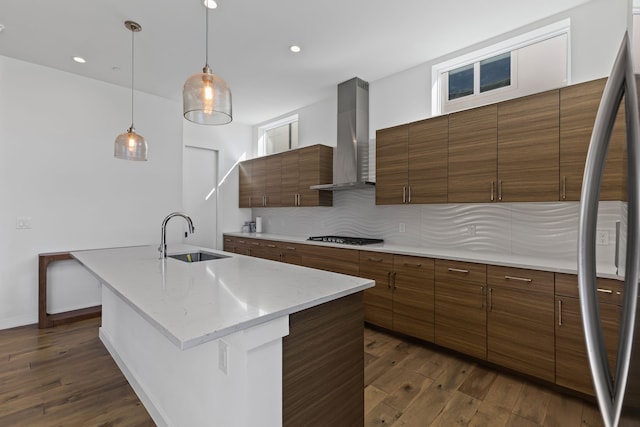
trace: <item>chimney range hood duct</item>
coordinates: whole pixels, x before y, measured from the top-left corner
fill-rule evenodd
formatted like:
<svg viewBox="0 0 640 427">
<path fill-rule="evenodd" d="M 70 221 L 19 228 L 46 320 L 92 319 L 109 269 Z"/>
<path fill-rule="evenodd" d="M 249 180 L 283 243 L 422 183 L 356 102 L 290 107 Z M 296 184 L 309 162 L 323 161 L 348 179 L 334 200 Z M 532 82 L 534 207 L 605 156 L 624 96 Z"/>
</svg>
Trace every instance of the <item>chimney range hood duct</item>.
<svg viewBox="0 0 640 427">
<path fill-rule="evenodd" d="M 327 190 L 332 191 L 362 188 L 371 188 L 376 183 L 369 181 L 369 83 L 359 78 L 354 78 L 338 85 L 337 145 L 334 151 L 334 157 L 333 184 L 315 185 L 309 188 L 316 190 Z"/>
</svg>

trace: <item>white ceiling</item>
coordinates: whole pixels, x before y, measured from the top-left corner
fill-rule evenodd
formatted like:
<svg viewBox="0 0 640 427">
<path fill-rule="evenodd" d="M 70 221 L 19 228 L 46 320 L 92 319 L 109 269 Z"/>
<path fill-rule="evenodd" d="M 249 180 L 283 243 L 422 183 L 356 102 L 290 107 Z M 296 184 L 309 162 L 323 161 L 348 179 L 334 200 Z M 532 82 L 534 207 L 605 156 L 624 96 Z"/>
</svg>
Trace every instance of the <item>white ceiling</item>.
<svg viewBox="0 0 640 427">
<path fill-rule="evenodd" d="M 209 63 L 214 72 L 226 80 L 232 90 L 234 120 L 242 123 L 255 124 L 310 104 L 334 94 L 338 83 L 356 76 L 371 82 L 587 2 L 590 0 L 397 0 L 393 1 L 373 0 L 218 0 L 218 8 L 210 12 Z M 5 28 L 0 34 L 0 55 L 11 57 L 120 85 L 130 87 L 131 32 L 124 27 L 124 20 L 134 20 L 142 26 L 142 32 L 135 34 L 135 89 L 181 102 L 182 85 L 189 75 L 201 71 L 205 61 L 205 11 L 201 0 L 48 0 L 0 0 L 0 22 Z M 287 48 L 294 43 L 300 45 L 303 52 L 293 55 Z M 84 56 L 88 62 L 81 66 L 70 59 L 76 55 Z"/>
</svg>

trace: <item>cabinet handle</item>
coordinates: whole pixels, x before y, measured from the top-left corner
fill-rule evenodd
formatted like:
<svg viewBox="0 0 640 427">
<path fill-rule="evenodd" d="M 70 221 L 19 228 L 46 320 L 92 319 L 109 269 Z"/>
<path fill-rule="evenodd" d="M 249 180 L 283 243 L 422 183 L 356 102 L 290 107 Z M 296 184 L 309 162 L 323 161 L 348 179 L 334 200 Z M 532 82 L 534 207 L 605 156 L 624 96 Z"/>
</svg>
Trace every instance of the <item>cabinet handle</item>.
<svg viewBox="0 0 640 427">
<path fill-rule="evenodd" d="M 567 179 L 566 176 L 563 176 L 562 183 L 562 200 L 566 200 L 566 183 Z"/>
<path fill-rule="evenodd" d="M 392 288 L 391 283 L 391 271 L 389 271 L 388 274 L 388 288 L 390 289 Z"/>
<path fill-rule="evenodd" d="M 302 195 L 298 194 L 298 206 L 301 206 L 301 196 Z"/>
<path fill-rule="evenodd" d="M 492 201 L 492 203 L 495 199 L 495 181 L 491 181 L 490 190 L 490 201 Z"/>
<path fill-rule="evenodd" d="M 238 243 L 243 244 L 245 244 L 245 241 L 243 240 L 239 240 Z"/>
<path fill-rule="evenodd" d="M 406 186 L 403 186 L 403 198 L 402 202 L 403 204 L 406 203 Z"/>
<path fill-rule="evenodd" d="M 503 277 L 507 280 L 512 280 L 525 282 L 530 283 L 533 281 L 531 278 L 525 278 L 513 276 L 506 275 Z"/>
<path fill-rule="evenodd" d="M 294 247 L 287 247 L 284 249 L 291 250 L 296 250 L 296 248 Z"/>
<path fill-rule="evenodd" d="M 367 257 L 368 261 L 377 262 L 381 262 L 382 260 L 382 258 L 375 258 Z"/>
<path fill-rule="evenodd" d="M 397 273 L 395 271 L 392 273 L 393 283 L 393 289 L 396 290 L 397 288 L 396 281 L 396 277 Z"/>
<path fill-rule="evenodd" d="M 613 290 L 611 289 L 597 288 L 597 292 L 599 292 L 609 294 L 613 294 Z"/>
<path fill-rule="evenodd" d="M 558 300 L 558 326 L 562 326 L 562 300 Z"/>
<path fill-rule="evenodd" d="M 499 180 L 498 183 L 498 200 L 501 201 L 502 201 L 502 180 Z"/>
<path fill-rule="evenodd" d="M 492 288 L 488 288 L 488 311 L 491 312 L 492 310 Z"/>
<path fill-rule="evenodd" d="M 483 309 L 484 305 L 484 288 L 482 285 L 480 288 L 480 308 Z"/>
<path fill-rule="evenodd" d="M 411 187 L 409 184 L 408 189 L 408 203 L 411 203 Z"/>
<path fill-rule="evenodd" d="M 459 273 L 468 274 L 469 272 L 469 270 L 454 268 L 449 267 L 448 270 L 450 272 L 455 272 Z"/>
<path fill-rule="evenodd" d="M 422 267 L 422 264 L 420 263 L 415 264 L 413 263 L 404 263 L 404 266 L 407 267 L 413 267 L 418 268 Z"/>
<path fill-rule="evenodd" d="M 251 242 L 252 246 L 253 245 L 259 246 L 259 243 L 257 242 Z"/>
<path fill-rule="evenodd" d="M 273 244 L 268 244 L 267 246 L 271 248 L 276 248 L 277 246 Z"/>
</svg>

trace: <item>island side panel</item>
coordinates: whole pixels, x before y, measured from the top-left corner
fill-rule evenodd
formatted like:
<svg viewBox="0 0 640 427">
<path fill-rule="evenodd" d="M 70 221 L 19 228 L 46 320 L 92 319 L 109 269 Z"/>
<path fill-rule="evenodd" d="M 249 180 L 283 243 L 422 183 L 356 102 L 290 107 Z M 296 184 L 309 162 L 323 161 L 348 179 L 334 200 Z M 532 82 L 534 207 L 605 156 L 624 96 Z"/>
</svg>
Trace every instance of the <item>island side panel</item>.
<svg viewBox="0 0 640 427">
<path fill-rule="evenodd" d="M 290 334 L 283 339 L 283 427 L 312 426 L 364 426 L 364 313 L 362 291 L 354 294 L 290 315 Z"/>
</svg>

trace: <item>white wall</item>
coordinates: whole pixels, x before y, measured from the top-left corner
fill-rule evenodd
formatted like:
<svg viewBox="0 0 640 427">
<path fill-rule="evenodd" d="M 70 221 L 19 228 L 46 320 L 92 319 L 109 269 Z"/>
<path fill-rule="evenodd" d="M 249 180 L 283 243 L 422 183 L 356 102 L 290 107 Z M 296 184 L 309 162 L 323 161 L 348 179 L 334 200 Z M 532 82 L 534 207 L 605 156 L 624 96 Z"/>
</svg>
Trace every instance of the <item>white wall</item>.
<svg viewBox="0 0 640 427">
<path fill-rule="evenodd" d="M 142 93 L 136 93 L 135 127 L 149 142 L 149 162 L 131 162 L 113 158 L 114 138 L 130 126 L 130 90 L 79 76 L 0 56 L 0 186 L 2 197 L 0 218 L 0 329 L 37 322 L 38 253 L 92 248 L 159 243 L 161 221 L 168 212 L 181 209 L 182 167 L 182 113 L 178 103 Z M 100 301 L 100 292 L 96 282 L 74 260 L 51 266 L 51 311 L 56 312 L 86 306 Z M 16 230 L 16 217 L 31 217 L 32 229 Z"/>
<path fill-rule="evenodd" d="M 217 248 L 222 249 L 222 233 L 226 231 L 240 231 L 243 222 L 251 219 L 251 209 L 238 209 L 239 176 L 238 171 L 238 162 L 252 157 L 251 151 L 254 146 L 251 138 L 252 130 L 249 125 L 238 124 L 234 122 L 224 126 L 209 126 L 199 125 L 183 120 L 183 137 L 184 145 L 211 149 L 218 151 L 218 210 L 218 225 Z"/>
</svg>

